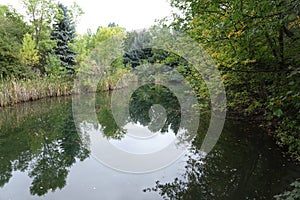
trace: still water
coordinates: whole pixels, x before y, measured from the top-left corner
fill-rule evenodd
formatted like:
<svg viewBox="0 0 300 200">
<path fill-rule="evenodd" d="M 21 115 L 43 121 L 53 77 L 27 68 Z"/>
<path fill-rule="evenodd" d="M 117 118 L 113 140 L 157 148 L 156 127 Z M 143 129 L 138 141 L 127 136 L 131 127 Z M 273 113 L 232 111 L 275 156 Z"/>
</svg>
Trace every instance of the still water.
<svg viewBox="0 0 300 200">
<path fill-rule="evenodd" d="M 208 124 L 205 117 L 201 118 L 197 136 L 184 154 L 160 169 L 150 171 L 146 173 L 133 173 L 114 166 L 127 161 L 110 153 L 105 146 L 109 143 L 118 149 L 128 153 L 145 155 L 157 151 L 174 139 L 180 130 L 180 106 L 174 97 L 162 88 L 154 88 L 150 86 L 146 86 L 133 95 L 129 107 L 131 120 L 122 125 L 116 123 L 111 107 L 111 94 L 105 93 L 96 95 L 95 111 L 97 122 L 86 116 L 79 126 L 74 123 L 74 114 L 72 108 L 72 97 L 54 98 L 20 104 L 12 107 L 0 108 L 0 200 L 11 200 L 52 199 L 59 200 L 100 199 L 111 200 L 128 199 L 132 200 L 151 199 L 246 199 L 271 199 L 275 195 L 288 189 L 288 185 L 299 177 L 300 167 L 284 158 L 281 152 L 270 138 L 260 130 L 256 124 L 227 120 L 221 136 L 213 150 L 207 156 L 199 150 Z M 134 143 L 134 139 L 140 135 L 151 140 L 146 140 L 140 143 Z M 162 112 L 157 115 L 149 110 L 153 108 Z M 154 117 L 160 126 L 151 126 Z M 88 99 L 94 97 L 86 95 L 77 98 Z M 159 155 L 153 160 L 154 164 L 159 159 Z M 128 163 L 132 166 L 139 165 L 139 163 Z"/>
</svg>

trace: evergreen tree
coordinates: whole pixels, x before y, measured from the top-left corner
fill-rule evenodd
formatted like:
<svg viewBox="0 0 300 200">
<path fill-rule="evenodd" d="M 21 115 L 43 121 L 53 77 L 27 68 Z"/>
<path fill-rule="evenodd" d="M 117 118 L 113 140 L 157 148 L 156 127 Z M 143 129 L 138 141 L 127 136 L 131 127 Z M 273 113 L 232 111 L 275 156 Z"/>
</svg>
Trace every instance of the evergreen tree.
<svg viewBox="0 0 300 200">
<path fill-rule="evenodd" d="M 60 59 L 61 63 L 62 66 L 65 67 L 68 73 L 72 74 L 75 72 L 74 67 L 75 63 L 76 65 L 75 59 L 76 55 L 74 51 L 70 48 L 70 43 L 74 43 L 75 31 L 75 27 L 73 22 L 70 18 L 69 13 L 67 9 L 68 8 L 61 4 L 58 4 L 59 8 L 61 9 L 62 13 L 61 17 L 58 17 L 57 21 L 53 26 L 53 30 L 51 36 L 52 39 L 57 41 L 57 46 L 55 50 L 55 52 L 56 56 Z"/>
</svg>

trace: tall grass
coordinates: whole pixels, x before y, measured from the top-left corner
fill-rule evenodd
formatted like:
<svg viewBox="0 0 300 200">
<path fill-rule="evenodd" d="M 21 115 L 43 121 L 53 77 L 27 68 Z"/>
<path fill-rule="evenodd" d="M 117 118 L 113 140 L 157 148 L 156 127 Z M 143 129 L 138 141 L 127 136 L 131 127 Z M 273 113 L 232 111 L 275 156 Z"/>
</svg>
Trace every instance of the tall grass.
<svg viewBox="0 0 300 200">
<path fill-rule="evenodd" d="M 90 89 L 86 91 L 82 90 L 74 90 L 74 83 L 73 79 L 69 78 L 40 77 L 29 80 L 12 79 L 0 80 L 0 107 L 3 107 L 16 104 L 22 102 L 32 101 L 40 99 L 47 97 L 53 97 L 66 96 L 75 93 L 98 92 L 111 90 L 126 87 L 126 81 L 123 80 L 123 76 L 128 71 L 124 69 L 120 69 L 115 72 L 101 79 L 94 91 Z M 86 85 L 88 89 L 93 87 L 89 86 L 95 83 L 90 83 L 89 79 L 86 79 L 82 84 Z M 116 88 L 118 81 L 122 81 L 118 85 Z M 81 86 L 80 89 L 85 88 Z"/>
<path fill-rule="evenodd" d="M 72 81 L 61 79 L 59 80 L 47 77 L 40 78 L 36 78 L 31 80 L 27 80 L 9 79 L 0 81 L 0 106 L 2 107 L 15 104 L 21 102 L 32 101 L 47 97 L 64 96 L 72 94 L 72 89 L 73 85 Z"/>
</svg>

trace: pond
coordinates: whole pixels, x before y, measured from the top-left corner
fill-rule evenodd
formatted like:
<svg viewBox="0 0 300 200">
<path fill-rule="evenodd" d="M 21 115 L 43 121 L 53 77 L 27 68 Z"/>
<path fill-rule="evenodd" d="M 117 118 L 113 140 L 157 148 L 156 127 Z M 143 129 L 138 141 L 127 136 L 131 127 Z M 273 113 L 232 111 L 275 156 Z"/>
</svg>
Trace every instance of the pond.
<svg viewBox="0 0 300 200">
<path fill-rule="evenodd" d="M 94 95 L 83 95 L 75 97 L 94 107 L 95 113 L 84 113 L 75 120 L 74 115 L 74 103 L 72 108 L 72 97 L 53 98 L 19 104 L 12 107 L 0 108 L 0 200 L 62 199 L 104 199 L 108 200 L 127 199 L 133 200 L 148 199 L 251 199 L 270 199 L 275 195 L 287 189 L 289 184 L 299 177 L 300 167 L 283 156 L 281 152 L 269 136 L 259 129 L 257 124 L 227 120 L 221 135 L 213 150 L 206 155 L 200 148 L 203 138 L 203 133 L 207 129 L 208 121 L 205 116 L 201 118 L 198 133 L 193 139 L 183 154 L 158 155 L 154 153 L 162 151 L 162 147 L 170 144 L 181 130 L 180 120 L 181 112 L 179 103 L 171 93 L 164 88 L 151 85 L 146 85 L 132 95 L 129 104 L 130 119 L 122 124 L 114 119 L 114 112 L 111 106 L 111 93 L 96 94 L 94 103 L 89 101 Z M 126 161 L 127 157 L 117 153 L 110 146 L 129 154 L 140 156 L 154 154 L 151 162 L 135 161 Z M 155 165 L 162 158 L 171 160 L 159 167 Z M 155 167 L 149 171 L 149 166 Z"/>
</svg>

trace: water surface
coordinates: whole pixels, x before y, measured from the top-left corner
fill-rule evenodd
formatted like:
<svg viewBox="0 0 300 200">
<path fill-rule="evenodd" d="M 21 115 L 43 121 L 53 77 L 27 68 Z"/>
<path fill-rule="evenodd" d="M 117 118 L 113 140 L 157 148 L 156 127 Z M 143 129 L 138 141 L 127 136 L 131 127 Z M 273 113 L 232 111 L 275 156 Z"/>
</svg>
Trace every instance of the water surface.
<svg viewBox="0 0 300 200">
<path fill-rule="evenodd" d="M 155 172 L 134 174 L 122 172 L 111 168 L 97 159 L 86 141 L 82 141 L 82 135 L 78 134 L 80 130 L 75 126 L 72 110 L 72 97 L 67 97 L 47 99 L 20 104 L 13 107 L 1 108 L 0 115 L 0 200 L 55 199 L 105 199 L 109 200 L 124 199 L 138 200 L 143 199 L 201 199 L 271 199 L 274 195 L 282 192 L 287 189 L 289 184 L 299 177 L 300 167 L 286 159 L 271 139 L 255 124 L 227 120 L 220 139 L 214 149 L 205 157 L 200 149 L 207 124 L 203 116 L 198 134 L 188 152 L 173 163 Z M 177 100 L 167 91 L 162 92 L 162 88 L 154 89 L 149 86 L 134 94 L 130 106 L 130 112 L 131 120 L 121 127 L 115 123 L 110 104 L 110 94 L 106 93 L 97 95 L 95 109 L 98 122 L 90 121 L 88 117 L 81 123 L 90 129 L 84 129 L 96 138 L 89 138 L 91 146 L 98 137 L 109 142 L 121 150 L 140 154 L 158 151 L 164 145 L 168 144 L 178 133 L 181 113 Z M 146 137 L 158 137 L 151 142 L 134 145 L 134 138 L 141 136 Z M 150 111 L 154 105 L 163 111 L 160 116 Z M 154 117 L 160 126 L 151 126 Z M 99 152 L 103 147 L 97 146 Z"/>
</svg>

